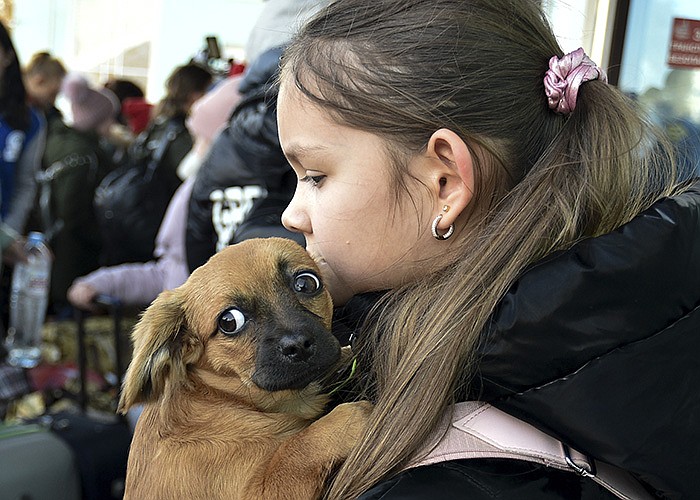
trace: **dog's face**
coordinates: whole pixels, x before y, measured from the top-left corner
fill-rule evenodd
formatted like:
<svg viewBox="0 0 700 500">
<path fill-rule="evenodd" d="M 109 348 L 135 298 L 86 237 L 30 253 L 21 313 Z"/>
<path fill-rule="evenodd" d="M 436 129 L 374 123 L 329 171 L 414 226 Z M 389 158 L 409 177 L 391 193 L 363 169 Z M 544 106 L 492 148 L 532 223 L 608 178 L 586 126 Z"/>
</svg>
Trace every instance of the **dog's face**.
<svg viewBox="0 0 700 500">
<path fill-rule="evenodd" d="M 166 391 L 188 382 L 194 372 L 209 385 L 239 397 L 243 394 L 256 400 L 256 392 L 300 390 L 323 377 L 340 359 L 340 344 L 331 333 L 332 303 L 330 295 L 323 286 L 316 264 L 302 247 L 290 240 L 278 238 L 248 240 L 225 249 L 213 256 L 206 264 L 194 271 L 185 284 L 174 290 L 162 293 L 146 311 L 133 331 L 134 355 L 125 378 L 120 405 L 121 412 L 136 402 L 157 399 Z"/>
</svg>

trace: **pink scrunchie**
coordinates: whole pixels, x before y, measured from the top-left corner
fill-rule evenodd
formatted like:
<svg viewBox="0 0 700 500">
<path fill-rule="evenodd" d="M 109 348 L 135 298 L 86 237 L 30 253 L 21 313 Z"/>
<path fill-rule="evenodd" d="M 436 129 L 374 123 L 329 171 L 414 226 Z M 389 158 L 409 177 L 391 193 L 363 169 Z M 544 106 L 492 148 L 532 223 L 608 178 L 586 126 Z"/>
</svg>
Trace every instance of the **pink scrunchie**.
<svg viewBox="0 0 700 500">
<path fill-rule="evenodd" d="M 583 82 L 599 79 L 607 84 L 607 74 L 593 62 L 585 53 L 582 47 L 570 53 L 560 59 L 554 56 L 549 60 L 549 69 L 546 73 L 544 79 L 545 92 L 548 98 L 549 108 L 558 113 L 566 115 L 572 112 L 576 105 L 578 90 Z"/>
</svg>

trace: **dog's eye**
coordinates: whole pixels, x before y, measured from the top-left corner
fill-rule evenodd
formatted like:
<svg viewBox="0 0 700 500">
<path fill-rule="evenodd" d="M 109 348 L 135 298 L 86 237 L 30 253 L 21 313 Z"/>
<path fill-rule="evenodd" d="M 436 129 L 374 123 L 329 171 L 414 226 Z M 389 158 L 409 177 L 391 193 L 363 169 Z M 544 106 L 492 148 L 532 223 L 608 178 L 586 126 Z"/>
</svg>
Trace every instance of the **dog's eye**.
<svg viewBox="0 0 700 500">
<path fill-rule="evenodd" d="M 303 272 L 295 276 L 293 286 L 296 292 L 308 295 L 312 295 L 318 292 L 321 288 L 321 281 L 314 273 L 308 272 Z"/>
<path fill-rule="evenodd" d="M 245 324 L 245 317 L 242 312 L 234 308 L 232 308 L 225 311 L 219 316 L 218 325 L 219 330 L 226 335 L 232 335 L 237 333 L 242 329 Z"/>
</svg>

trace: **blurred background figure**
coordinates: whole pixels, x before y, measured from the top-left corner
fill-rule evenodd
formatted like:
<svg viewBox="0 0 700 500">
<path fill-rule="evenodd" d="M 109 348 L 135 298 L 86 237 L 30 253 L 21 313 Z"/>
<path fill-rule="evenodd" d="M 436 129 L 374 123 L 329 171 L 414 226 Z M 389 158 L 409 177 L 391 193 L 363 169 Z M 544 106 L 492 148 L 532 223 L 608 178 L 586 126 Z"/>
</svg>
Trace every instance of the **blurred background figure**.
<svg viewBox="0 0 700 500">
<path fill-rule="evenodd" d="M 113 152 L 112 154 L 115 165 L 121 164 L 125 159 L 127 150 L 134 140 L 147 126 L 150 121 L 153 105 L 146 100 L 143 89 L 131 80 L 120 78 L 110 78 L 103 87 L 111 91 L 119 99 L 119 111 L 115 122 L 110 129 L 109 138 Z"/>
<path fill-rule="evenodd" d="M 192 148 L 193 140 L 185 124 L 193 104 L 207 92 L 212 82 L 212 76 L 208 70 L 196 64 L 185 64 L 174 69 L 166 83 L 166 96 L 153 108 L 152 117 L 147 127 L 134 141 L 128 149 L 126 157 L 118 169 L 103 180 L 96 193 L 95 204 L 103 242 L 101 264 L 107 266 L 133 262 L 147 262 L 153 257 L 156 236 L 169 202 L 182 181 L 177 172 L 178 165 Z"/>
<path fill-rule="evenodd" d="M 118 116 L 117 122 L 128 126 L 127 118 L 123 112 L 123 104 L 127 99 L 145 100 L 145 95 L 143 89 L 134 82 L 127 79 L 111 77 L 105 83 L 103 87 L 113 92 L 118 99 L 121 107 Z M 146 120 L 139 132 L 144 129 L 149 120 Z"/>
<path fill-rule="evenodd" d="M 25 67 L 23 76 L 29 104 L 42 111 L 49 122 L 53 119 L 62 119 L 61 113 L 56 106 L 56 100 L 61 88 L 62 82 L 68 72 L 60 60 L 54 57 L 48 52 L 38 52 L 33 55 Z"/>
<path fill-rule="evenodd" d="M 36 190 L 35 174 L 39 169 L 45 141 L 45 122 L 41 114 L 28 104 L 26 90 L 23 82 L 20 63 L 11 38 L 4 24 L 0 23 L 0 146 L 1 150 L 0 163 L 0 249 L 3 261 L 9 265 L 23 259 L 22 240 L 20 235 L 24 232 L 29 213 L 32 208 Z M 3 303 L 3 315 L 6 311 L 5 303 L 8 280 L 3 280 L 0 293 Z"/>
<path fill-rule="evenodd" d="M 246 43 L 246 57 L 249 63 L 238 86 L 241 101 L 235 109 L 226 127 L 215 139 L 197 175 L 189 203 L 186 236 L 187 261 L 190 271 L 201 265 L 214 253 L 226 246 L 249 238 L 274 236 L 287 237 L 304 245 L 303 237 L 285 229 L 281 223 L 281 213 L 292 198 L 297 180 L 280 147 L 277 132 L 276 104 L 277 94 L 275 82 L 282 50 L 303 22 L 329 2 L 326 0 L 268 0 L 265 5 Z"/>
<path fill-rule="evenodd" d="M 66 292 L 73 280 L 97 268 L 101 251 L 101 241 L 93 204 L 95 190 L 98 184 L 113 167 L 110 153 L 101 146 L 116 118 L 119 107 L 118 98 L 108 89 L 94 89 L 82 75 L 70 74 L 63 81 L 62 92 L 70 107 L 70 125 L 63 121 L 54 120 L 49 123 L 42 173 L 39 177 L 40 190 L 35 220 L 41 221 L 40 230 L 45 233 L 55 257 L 50 284 L 50 310 L 59 317 L 69 314 Z"/>
<path fill-rule="evenodd" d="M 3 222 L 17 232 L 22 233 L 31 207 L 35 189 L 33 178 L 40 164 L 40 158 L 44 145 L 44 122 L 40 114 L 28 104 L 26 92 L 22 77 L 19 61 L 10 37 L 4 25 L 0 24 L 0 118 L 2 155 L 0 169 L 0 186 L 1 190 L 0 213 Z"/>
<path fill-rule="evenodd" d="M 66 69 L 61 61 L 50 54 L 42 51 L 34 54 L 24 69 L 23 77 L 27 94 L 27 100 L 36 110 L 42 112 L 46 122 L 47 137 L 52 130 L 60 130 L 63 126 L 64 115 L 56 106 L 56 101 L 67 73 Z M 28 222 L 28 227 L 38 230 L 42 230 L 38 220 L 36 219 L 37 213 L 33 211 Z M 42 157 L 42 169 L 46 168 L 47 164 Z"/>
<path fill-rule="evenodd" d="M 157 235 L 153 259 L 144 263 L 131 263 L 101 268 L 83 277 L 76 279 L 68 291 L 68 298 L 73 306 L 87 310 L 94 309 L 93 301 L 97 295 L 106 295 L 116 298 L 124 305 L 142 307 L 148 305 L 161 291 L 177 287 L 187 279 L 189 272 L 185 257 L 185 230 L 187 215 L 187 208 L 196 171 L 207 153 L 212 140 L 224 127 L 234 107 L 240 98 L 237 89 L 239 81 L 235 78 L 229 78 L 220 83 L 194 104 L 186 124 L 194 140 L 194 147 L 182 161 L 178 171 L 184 180 L 171 199 Z"/>
<path fill-rule="evenodd" d="M 239 85 L 242 77 L 239 75 L 226 78 L 218 83 L 204 96 L 193 104 L 191 112 L 186 121 L 186 125 L 194 139 L 192 149 L 181 162 L 177 171 L 178 175 L 183 181 L 192 175 L 196 173 L 209 150 L 211 144 L 225 127 L 234 107 L 240 101 Z"/>
<path fill-rule="evenodd" d="M 182 132 L 169 146 L 159 167 L 161 171 L 161 181 L 167 185 L 171 196 L 182 181 L 177 174 L 177 168 L 184 157 L 192 148 L 194 141 L 186 126 L 186 121 L 195 102 L 206 94 L 212 83 L 212 75 L 208 70 L 199 65 L 190 63 L 176 68 L 166 82 L 166 94 L 152 111 L 152 118 L 148 126 L 149 140 L 157 141 L 165 131 L 168 123 L 176 123 Z"/>
</svg>

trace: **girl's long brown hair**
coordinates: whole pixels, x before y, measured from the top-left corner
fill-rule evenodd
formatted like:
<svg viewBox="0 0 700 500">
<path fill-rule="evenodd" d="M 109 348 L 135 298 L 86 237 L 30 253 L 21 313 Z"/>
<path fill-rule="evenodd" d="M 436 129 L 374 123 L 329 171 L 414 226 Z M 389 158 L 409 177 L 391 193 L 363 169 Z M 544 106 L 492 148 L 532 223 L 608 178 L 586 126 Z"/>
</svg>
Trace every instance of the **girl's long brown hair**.
<svg viewBox="0 0 700 500">
<path fill-rule="evenodd" d="M 443 126 L 459 133 L 476 158 L 477 184 L 466 227 L 460 233 L 456 252 L 446 256 L 441 270 L 389 293 L 371 314 L 360 335 L 360 368 L 369 375 L 366 390 L 376 405 L 365 437 L 328 485 L 327 498 L 353 498 L 402 469 L 418 453 L 458 391 L 465 390 L 474 371 L 476 343 L 495 306 L 525 267 L 553 251 L 564 249 L 585 238 L 604 234 L 627 222 L 657 200 L 678 190 L 671 151 L 620 91 L 600 81 L 586 82 L 579 91 L 576 109 L 567 117 L 549 111 L 542 81 L 551 57 L 564 55 L 535 1 L 525 0 L 342 0 L 335 2 L 305 26 L 284 55 L 281 80 L 295 84 L 309 99 L 329 111 L 339 122 L 386 138 L 398 197 L 408 183 L 404 167 L 409 156 L 424 150 L 432 133 Z"/>
</svg>

